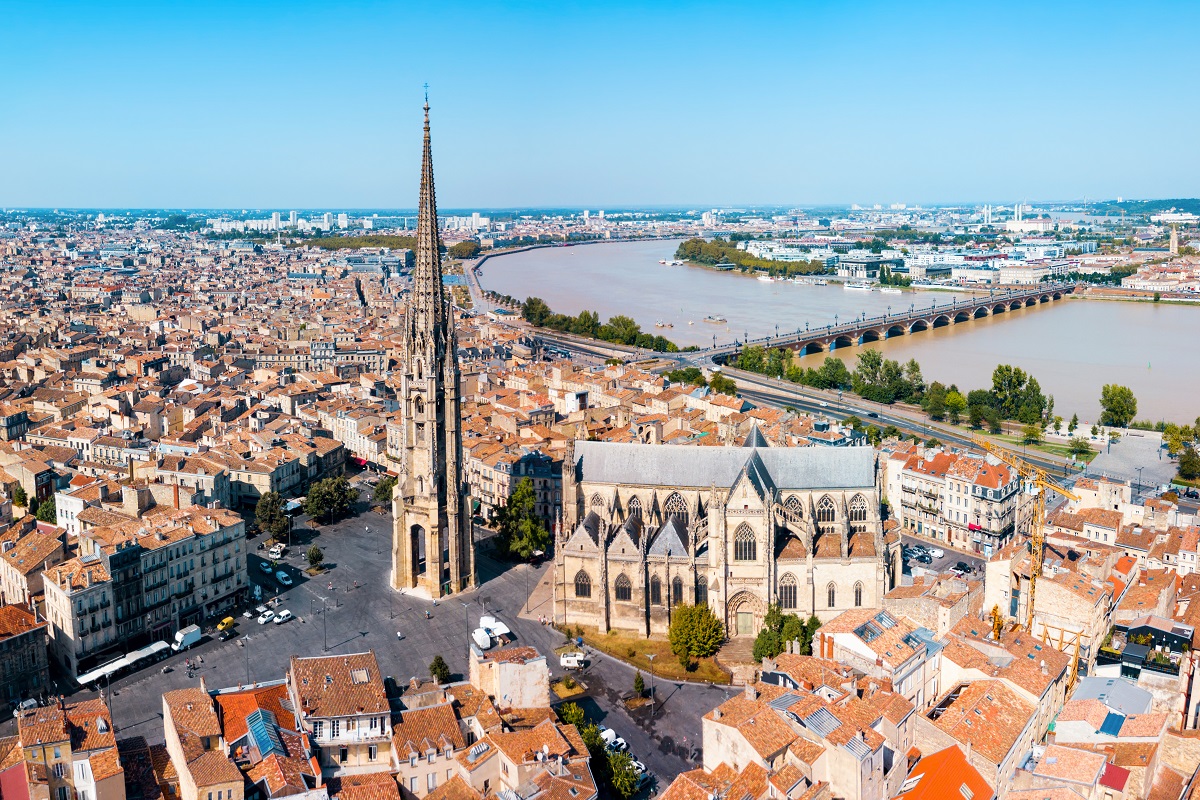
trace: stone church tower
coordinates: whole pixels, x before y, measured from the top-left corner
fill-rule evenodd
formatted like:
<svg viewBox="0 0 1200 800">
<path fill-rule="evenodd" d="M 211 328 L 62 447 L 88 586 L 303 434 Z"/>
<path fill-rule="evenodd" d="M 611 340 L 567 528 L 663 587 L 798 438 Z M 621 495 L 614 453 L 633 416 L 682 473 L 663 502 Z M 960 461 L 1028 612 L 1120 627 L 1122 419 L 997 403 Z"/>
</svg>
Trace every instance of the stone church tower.
<svg viewBox="0 0 1200 800">
<path fill-rule="evenodd" d="M 470 512 L 463 473 L 459 401 L 459 372 L 453 312 L 443 283 L 430 142 L 429 107 L 426 101 L 416 257 L 410 301 L 403 331 L 400 399 L 402 404 L 402 464 L 393 497 L 394 521 L 391 582 L 394 589 L 415 589 L 436 598 L 474 586 L 475 564 Z"/>
</svg>

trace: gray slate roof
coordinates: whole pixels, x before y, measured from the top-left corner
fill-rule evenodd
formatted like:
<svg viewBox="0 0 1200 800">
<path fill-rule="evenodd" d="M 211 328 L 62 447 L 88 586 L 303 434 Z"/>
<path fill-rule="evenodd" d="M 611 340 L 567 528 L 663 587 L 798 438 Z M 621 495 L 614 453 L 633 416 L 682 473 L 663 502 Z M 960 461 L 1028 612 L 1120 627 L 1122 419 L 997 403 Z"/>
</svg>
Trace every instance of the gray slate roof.
<svg viewBox="0 0 1200 800">
<path fill-rule="evenodd" d="M 1102 702 L 1114 711 L 1126 715 L 1146 714 L 1152 705 L 1153 694 L 1124 679 L 1099 676 L 1089 676 L 1080 680 L 1071 698 L 1072 700 L 1095 699 Z"/>
<path fill-rule="evenodd" d="M 672 445 L 651 445 L 589 441 L 576 441 L 575 456 L 580 482 L 676 487 L 704 488 L 713 484 L 731 489 L 752 455 L 756 457 L 774 485 L 784 489 L 836 489 L 869 488 L 874 485 L 874 450 L 867 447 L 809 447 L 793 448 L 699 447 Z"/>
</svg>

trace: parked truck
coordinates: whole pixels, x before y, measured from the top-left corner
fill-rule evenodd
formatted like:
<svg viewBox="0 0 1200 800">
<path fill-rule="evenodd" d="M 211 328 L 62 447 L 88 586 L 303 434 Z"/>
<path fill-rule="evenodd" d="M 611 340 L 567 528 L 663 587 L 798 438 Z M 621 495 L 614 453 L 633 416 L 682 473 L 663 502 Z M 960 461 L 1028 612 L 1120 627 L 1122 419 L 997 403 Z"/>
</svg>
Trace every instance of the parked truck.
<svg viewBox="0 0 1200 800">
<path fill-rule="evenodd" d="M 171 648 L 176 652 L 180 652 L 188 649 L 200 641 L 202 634 L 200 626 L 193 624 L 179 630 L 175 635 L 175 640 Z"/>
<path fill-rule="evenodd" d="M 560 665 L 562 669 L 583 670 L 587 665 L 587 660 L 584 652 L 569 652 L 560 654 Z"/>
</svg>

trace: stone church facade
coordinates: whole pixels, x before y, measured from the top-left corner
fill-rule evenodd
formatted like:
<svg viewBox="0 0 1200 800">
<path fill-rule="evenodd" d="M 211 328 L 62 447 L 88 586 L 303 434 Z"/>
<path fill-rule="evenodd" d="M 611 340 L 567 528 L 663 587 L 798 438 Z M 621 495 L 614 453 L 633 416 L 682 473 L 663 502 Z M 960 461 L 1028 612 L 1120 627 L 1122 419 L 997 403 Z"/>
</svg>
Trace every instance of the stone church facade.
<svg viewBox="0 0 1200 800">
<path fill-rule="evenodd" d="M 390 585 L 397 590 L 411 590 L 435 598 L 467 590 L 475 585 L 474 548 L 463 462 L 458 391 L 460 381 L 453 307 L 444 288 L 432 164 L 429 107 L 426 101 L 415 267 L 402 337 L 399 398 L 403 413 L 400 433 L 401 463 L 393 497 L 394 521 Z"/>
<path fill-rule="evenodd" d="M 577 441 L 564 461 L 563 488 L 564 517 L 555 552 L 555 619 L 561 623 L 630 630 L 646 635 L 667 633 L 672 607 L 706 602 L 724 620 L 729 637 L 757 635 L 769 603 L 778 603 L 784 612 L 829 619 L 852 607 L 880 607 L 883 595 L 897 583 L 901 569 L 898 537 L 883 533 L 875 451 L 870 448 L 774 448 L 754 429 L 743 447 L 694 447 Z"/>
</svg>

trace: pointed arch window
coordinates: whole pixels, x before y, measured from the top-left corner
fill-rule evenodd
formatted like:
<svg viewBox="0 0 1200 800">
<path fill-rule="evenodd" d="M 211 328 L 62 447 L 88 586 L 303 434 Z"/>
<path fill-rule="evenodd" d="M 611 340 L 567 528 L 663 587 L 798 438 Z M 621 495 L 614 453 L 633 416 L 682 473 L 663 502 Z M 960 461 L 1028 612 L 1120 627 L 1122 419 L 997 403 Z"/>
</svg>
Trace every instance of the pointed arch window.
<svg viewBox="0 0 1200 800">
<path fill-rule="evenodd" d="M 574 580 L 575 588 L 575 596 L 578 598 L 591 598 L 591 580 L 589 575 L 585 571 L 581 570 L 576 575 Z"/>
<path fill-rule="evenodd" d="M 629 501 L 627 508 L 629 518 L 640 518 L 642 514 L 642 508 L 641 503 L 638 497 L 634 496 Z"/>
<path fill-rule="evenodd" d="M 861 494 L 855 496 L 852 500 L 849 507 L 849 519 L 852 532 L 862 532 L 866 530 L 866 523 L 868 516 L 868 507 L 867 502 Z"/>
<path fill-rule="evenodd" d="M 414 411 L 416 415 L 423 415 L 425 410 L 425 405 L 423 399 L 419 395 L 414 398 Z"/>
<path fill-rule="evenodd" d="M 688 513 L 687 504 L 683 497 L 677 492 L 670 494 L 664 506 L 665 515 L 667 519 L 674 519 L 679 526 L 686 528 L 688 524 Z"/>
<path fill-rule="evenodd" d="M 738 528 L 735 535 L 734 544 L 734 561 L 751 562 L 757 560 L 757 552 L 756 539 L 752 530 L 744 524 Z"/>
<path fill-rule="evenodd" d="M 597 493 L 592 495 L 589 505 L 591 510 L 599 513 L 602 512 L 606 505 L 604 499 Z"/>
<path fill-rule="evenodd" d="M 695 604 L 698 606 L 707 605 L 708 599 L 708 588 L 703 578 L 696 580 L 695 591 Z"/>
<path fill-rule="evenodd" d="M 836 606 L 836 588 L 834 583 L 830 582 L 827 587 L 827 608 L 833 608 Z"/>
<path fill-rule="evenodd" d="M 836 507 L 832 499 L 828 496 L 824 496 L 818 503 L 816 510 L 817 523 L 823 523 L 834 522 L 836 518 Z"/>
<path fill-rule="evenodd" d="M 661 605 L 662 601 L 661 582 L 658 576 L 652 576 L 650 584 L 650 603 L 653 605 Z"/>
<path fill-rule="evenodd" d="M 795 495 L 790 495 L 785 504 L 785 509 L 794 515 L 798 518 L 803 518 L 803 505 L 801 500 Z"/>
<path fill-rule="evenodd" d="M 619 601 L 630 601 L 632 593 L 631 588 L 631 584 L 626 575 L 620 573 L 615 582 L 615 598 Z"/>
<path fill-rule="evenodd" d="M 860 582 L 856 582 L 854 586 L 854 603 L 855 607 L 861 607 L 863 603 L 863 584 Z"/>
<path fill-rule="evenodd" d="M 682 580 L 678 575 L 672 581 L 672 588 L 671 592 L 672 602 L 673 605 L 680 605 L 684 603 L 684 589 Z"/>
<path fill-rule="evenodd" d="M 782 609 L 796 609 L 798 597 L 796 578 L 790 573 L 784 575 L 780 580 L 778 596 L 779 596 L 779 604 Z"/>
</svg>

